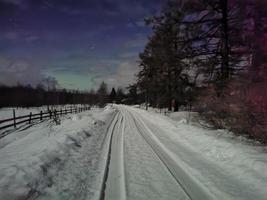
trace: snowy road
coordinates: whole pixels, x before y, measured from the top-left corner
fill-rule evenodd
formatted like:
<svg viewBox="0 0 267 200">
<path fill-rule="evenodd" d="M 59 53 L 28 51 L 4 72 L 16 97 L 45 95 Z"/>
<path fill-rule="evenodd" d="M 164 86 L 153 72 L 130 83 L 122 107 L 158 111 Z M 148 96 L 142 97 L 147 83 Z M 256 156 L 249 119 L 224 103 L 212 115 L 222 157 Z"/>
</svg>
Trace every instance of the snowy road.
<svg viewBox="0 0 267 200">
<path fill-rule="evenodd" d="M 162 114 L 122 105 L 109 105 L 103 109 L 93 109 L 89 111 L 63 117 L 60 125 L 56 125 L 49 121 L 38 124 L 28 129 L 19 129 L 0 140 L 0 200 L 48 200 L 52 199 L 77 200 L 172 200 L 208 200 L 212 199 L 225 200 L 267 200 L 267 148 L 245 138 L 236 136 L 223 130 L 214 130 L 201 127 L 197 115 L 191 113 L 191 119 L 188 118 L 188 112 L 181 112 L 173 113 L 168 117 Z"/>
<path fill-rule="evenodd" d="M 233 156 L 229 157 L 231 164 L 227 163 L 227 154 L 222 161 L 218 147 L 208 147 L 209 143 L 203 146 L 194 145 L 194 142 L 199 142 L 195 139 L 202 139 L 197 136 L 191 140 L 182 135 L 189 131 L 196 132 L 198 128 L 184 124 L 177 126 L 171 120 L 166 117 L 158 115 L 130 107 L 115 105 L 118 112 L 111 127 L 112 140 L 111 145 L 110 160 L 108 168 L 108 175 L 104 195 L 105 199 L 112 199 L 116 200 L 123 199 L 192 199 L 196 200 L 223 199 L 267 199 L 266 183 L 266 174 L 259 170 L 256 166 L 255 160 L 249 157 L 246 159 L 248 166 L 242 166 L 238 159 L 233 160 Z M 203 134 L 199 130 L 199 133 L 204 141 L 208 138 L 210 143 L 216 141 L 216 137 Z M 239 147 L 234 147 L 233 151 L 237 151 L 242 150 L 243 146 Z M 229 141 L 222 142 L 229 147 Z M 210 151 L 217 151 L 212 156 Z M 261 160 L 266 165 L 266 155 L 265 160 Z M 250 166 L 250 162 L 253 162 L 253 167 Z"/>
</svg>

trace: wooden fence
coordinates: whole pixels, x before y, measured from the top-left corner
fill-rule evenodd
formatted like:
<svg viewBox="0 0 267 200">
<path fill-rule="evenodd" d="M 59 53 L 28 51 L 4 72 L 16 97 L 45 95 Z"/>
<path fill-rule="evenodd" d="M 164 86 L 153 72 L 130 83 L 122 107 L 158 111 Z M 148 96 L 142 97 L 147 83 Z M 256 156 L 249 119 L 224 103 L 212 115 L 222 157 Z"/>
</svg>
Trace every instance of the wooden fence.
<svg viewBox="0 0 267 200">
<path fill-rule="evenodd" d="M 41 120 L 49 118 L 51 119 L 56 116 L 61 115 L 72 113 L 76 113 L 88 110 L 90 110 L 90 107 L 72 107 L 67 109 L 51 110 L 45 111 L 40 111 L 40 113 L 34 114 L 33 115 L 31 111 L 30 114 L 16 117 L 16 113 L 14 108 L 13 111 L 13 117 L 8 119 L 0 120 L 0 130 L 1 130 L 12 127 L 16 128 L 17 126 L 17 125 L 25 123 L 31 124 L 34 121 L 38 120 L 43 121 Z"/>
</svg>

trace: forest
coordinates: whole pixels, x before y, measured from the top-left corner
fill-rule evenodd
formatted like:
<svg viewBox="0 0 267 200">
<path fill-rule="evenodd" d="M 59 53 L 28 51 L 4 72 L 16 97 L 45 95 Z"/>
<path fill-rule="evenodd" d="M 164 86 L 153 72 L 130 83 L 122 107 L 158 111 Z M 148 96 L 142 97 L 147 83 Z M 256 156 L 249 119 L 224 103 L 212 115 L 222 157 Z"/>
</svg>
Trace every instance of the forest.
<svg viewBox="0 0 267 200">
<path fill-rule="evenodd" d="M 129 87 L 129 93 L 125 94 L 124 90 L 121 88 L 112 88 L 111 92 L 109 92 L 108 85 L 103 81 L 99 86 L 98 90 L 83 91 L 77 90 L 59 89 L 55 83 L 53 78 L 49 78 L 49 84 L 45 85 L 43 84 L 39 84 L 35 87 L 28 85 L 20 85 L 12 86 L 0 85 L 0 91 L 1 95 L 0 102 L 0 107 L 26 107 L 50 105 L 80 104 L 95 105 L 102 107 L 109 103 L 118 103 L 134 104 L 138 102 L 137 94 L 137 90 Z"/>
<path fill-rule="evenodd" d="M 182 106 L 199 112 L 218 128 L 226 128 L 236 133 L 255 138 L 263 142 L 267 142 L 267 96 L 266 92 L 267 84 L 267 2 L 260 0 L 170 0 L 159 15 L 146 19 L 147 25 L 151 27 L 153 32 L 148 41 L 144 50 L 140 55 L 140 70 L 137 76 L 138 80 L 135 84 L 146 100 L 152 107 L 167 107 L 176 111 Z"/>
</svg>

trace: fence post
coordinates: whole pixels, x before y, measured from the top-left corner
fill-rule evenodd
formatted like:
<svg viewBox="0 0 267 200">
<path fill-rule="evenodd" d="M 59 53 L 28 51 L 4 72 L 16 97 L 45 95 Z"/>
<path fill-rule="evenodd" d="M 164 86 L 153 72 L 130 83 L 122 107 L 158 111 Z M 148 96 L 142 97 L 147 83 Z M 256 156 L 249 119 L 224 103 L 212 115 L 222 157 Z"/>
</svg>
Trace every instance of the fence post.
<svg viewBox="0 0 267 200">
<path fill-rule="evenodd" d="M 30 112 L 29 119 L 29 124 L 31 124 L 32 112 Z"/>
<path fill-rule="evenodd" d="M 14 126 L 16 129 L 16 118 L 15 109 L 13 109 L 13 118 Z"/>
<path fill-rule="evenodd" d="M 53 111 L 49 110 L 49 114 L 50 120 L 52 117 L 52 112 Z"/>
<path fill-rule="evenodd" d="M 42 121 L 42 117 L 43 113 L 44 112 L 40 111 L 40 121 Z"/>
</svg>

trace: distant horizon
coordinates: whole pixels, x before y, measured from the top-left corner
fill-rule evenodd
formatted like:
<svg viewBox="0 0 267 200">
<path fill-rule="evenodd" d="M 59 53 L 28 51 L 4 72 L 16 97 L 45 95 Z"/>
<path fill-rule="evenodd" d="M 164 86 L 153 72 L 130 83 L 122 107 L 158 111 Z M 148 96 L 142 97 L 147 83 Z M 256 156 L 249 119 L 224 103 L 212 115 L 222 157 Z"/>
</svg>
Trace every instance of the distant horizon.
<svg viewBox="0 0 267 200">
<path fill-rule="evenodd" d="M 47 86 L 46 87 L 45 83 L 41 83 L 41 82 L 35 85 L 30 84 L 23 84 L 18 82 L 17 84 L 9 85 L 2 83 L 0 83 L 0 87 L 12 88 L 19 87 L 27 88 L 28 87 L 35 89 L 37 89 L 41 86 L 45 91 L 48 91 Z M 72 89 L 66 88 L 59 85 L 60 86 L 56 86 L 55 90 L 58 91 L 64 91 L 62 90 L 71 91 L 76 91 L 84 93 L 91 93 L 92 91 L 97 92 L 101 84 L 101 83 L 95 88 L 79 89 L 80 88 Z M 107 89 L 108 93 L 110 93 L 114 87 L 115 90 L 121 89 L 125 92 L 126 92 L 126 88 L 130 85 L 127 85 L 124 87 L 119 86 L 115 87 L 107 85 L 108 86 Z M 106 83 L 105 81 L 102 82 Z"/>
</svg>

